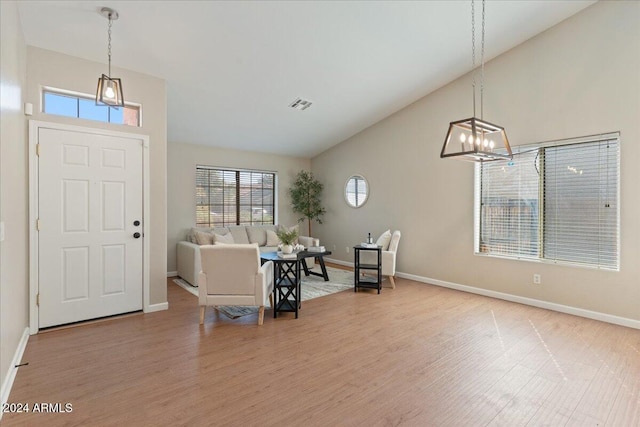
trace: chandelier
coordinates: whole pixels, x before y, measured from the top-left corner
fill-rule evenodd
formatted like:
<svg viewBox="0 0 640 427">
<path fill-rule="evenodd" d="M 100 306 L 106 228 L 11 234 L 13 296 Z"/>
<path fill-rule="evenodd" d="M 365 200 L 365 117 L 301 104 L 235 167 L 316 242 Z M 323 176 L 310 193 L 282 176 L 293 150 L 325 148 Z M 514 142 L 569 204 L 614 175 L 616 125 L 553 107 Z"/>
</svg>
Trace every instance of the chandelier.
<svg viewBox="0 0 640 427">
<path fill-rule="evenodd" d="M 445 158 L 450 157 L 462 160 L 478 162 L 483 162 L 508 159 L 512 159 L 512 152 L 504 128 L 484 120 L 483 115 L 484 69 L 485 13 L 485 0 L 482 0 L 481 58 L 480 75 L 480 118 L 476 118 L 476 78 L 477 70 L 475 70 L 475 19 L 474 0 L 471 0 L 471 9 L 472 38 L 473 108 L 473 117 L 451 122 L 442 149 L 440 157 Z"/>
</svg>

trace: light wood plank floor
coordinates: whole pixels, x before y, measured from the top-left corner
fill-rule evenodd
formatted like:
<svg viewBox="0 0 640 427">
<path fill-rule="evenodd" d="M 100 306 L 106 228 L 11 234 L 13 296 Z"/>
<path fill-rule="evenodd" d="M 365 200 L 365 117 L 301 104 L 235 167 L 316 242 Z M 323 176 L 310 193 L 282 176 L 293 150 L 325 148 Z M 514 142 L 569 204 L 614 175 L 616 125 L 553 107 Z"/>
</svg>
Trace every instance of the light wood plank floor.
<svg viewBox="0 0 640 427">
<path fill-rule="evenodd" d="M 47 332 L 30 338 L 23 360 L 30 364 L 19 369 L 9 402 L 72 403 L 72 413 L 34 414 L 3 414 L 2 425 L 155 426 L 398 426 L 640 426 L 640 331 L 628 328 L 400 279 L 396 290 L 344 292 L 304 302 L 298 319 L 287 313 L 275 320 L 268 309 L 263 326 L 257 326 L 256 315 L 233 320 L 208 309 L 204 327 L 199 325 L 197 298 L 167 280 L 170 310 Z"/>
</svg>

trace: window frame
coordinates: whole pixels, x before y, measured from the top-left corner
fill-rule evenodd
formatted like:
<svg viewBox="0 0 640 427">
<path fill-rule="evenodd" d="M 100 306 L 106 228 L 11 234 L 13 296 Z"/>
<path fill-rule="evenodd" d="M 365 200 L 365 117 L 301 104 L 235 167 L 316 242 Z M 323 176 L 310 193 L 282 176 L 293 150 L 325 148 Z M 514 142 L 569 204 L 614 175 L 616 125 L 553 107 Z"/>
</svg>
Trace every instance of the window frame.
<svg viewBox="0 0 640 427">
<path fill-rule="evenodd" d="M 245 169 L 239 169 L 197 164 L 195 171 L 195 184 L 194 189 L 196 193 L 195 208 L 196 206 L 195 221 L 196 227 L 207 227 L 211 228 L 244 225 L 278 225 L 278 202 L 278 175 L 276 171 Z M 198 170 L 209 170 L 218 171 L 224 173 L 232 172 L 236 174 L 235 187 L 235 203 L 234 208 L 236 213 L 235 218 L 235 223 L 228 223 L 225 221 L 224 210 L 225 203 L 223 201 L 223 214 L 222 225 L 216 223 L 211 221 L 211 217 L 209 214 L 209 221 L 205 223 L 198 221 L 198 206 L 203 206 L 198 203 Z M 272 205 L 261 204 L 259 207 L 264 210 L 266 206 L 271 208 L 273 213 L 271 223 L 266 223 L 262 221 L 254 223 L 252 214 L 250 224 L 245 223 L 241 220 L 242 208 L 240 193 L 241 183 L 240 174 L 244 173 L 270 175 L 273 177 L 273 196 Z M 207 206 L 210 212 L 213 205 L 210 202 Z M 252 203 L 251 210 L 255 209 Z"/>
<path fill-rule="evenodd" d="M 142 104 L 130 102 L 125 102 L 125 108 L 134 109 L 136 110 L 138 119 L 136 125 L 131 125 L 124 123 L 120 123 L 111 121 L 111 108 L 120 109 L 115 107 L 105 106 L 104 107 L 108 108 L 108 120 L 98 120 L 80 116 L 79 100 L 87 100 L 95 103 L 95 95 L 88 94 L 62 89 L 45 86 L 42 86 L 40 99 L 41 103 L 41 113 L 64 117 L 73 118 L 101 123 L 105 123 L 122 126 L 142 128 Z M 46 106 L 45 97 L 47 93 L 58 96 L 62 96 L 74 99 L 78 105 L 75 116 L 51 113 L 46 111 Z"/>
<path fill-rule="evenodd" d="M 601 264 L 595 264 L 545 258 L 545 194 L 545 168 L 546 164 L 545 151 L 541 151 L 540 170 L 538 181 L 538 198 L 537 215 L 538 255 L 528 256 L 524 254 L 500 254 L 481 251 L 482 221 L 482 163 L 476 163 L 474 171 L 474 255 L 498 258 L 577 267 L 610 271 L 620 271 L 621 258 L 620 247 L 621 225 L 621 203 L 620 199 L 621 185 L 621 166 L 622 148 L 620 132 L 611 132 L 596 135 L 521 145 L 513 148 L 513 156 L 536 150 L 573 145 L 614 141 L 617 145 L 617 160 L 615 172 L 617 176 L 615 194 L 617 205 L 615 221 L 616 256 L 615 265 L 608 266 Z"/>
</svg>

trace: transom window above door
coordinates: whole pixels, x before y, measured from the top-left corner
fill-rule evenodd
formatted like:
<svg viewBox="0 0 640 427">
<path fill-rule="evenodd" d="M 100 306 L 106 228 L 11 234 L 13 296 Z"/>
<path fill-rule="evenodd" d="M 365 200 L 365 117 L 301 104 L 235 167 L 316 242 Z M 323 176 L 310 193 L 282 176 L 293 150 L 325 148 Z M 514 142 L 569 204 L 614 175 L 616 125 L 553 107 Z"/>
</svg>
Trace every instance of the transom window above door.
<svg viewBox="0 0 640 427">
<path fill-rule="evenodd" d="M 64 116 L 109 123 L 140 127 L 141 125 L 141 106 L 129 103 L 122 107 L 117 108 L 100 105 L 96 105 L 95 96 L 82 94 L 58 89 L 44 88 L 42 94 L 42 111 L 47 114 Z"/>
<path fill-rule="evenodd" d="M 205 166 L 196 166 L 196 226 L 201 227 L 220 227 L 232 225 L 244 225 L 275 224 L 276 174 L 272 172 L 222 169 Z"/>
</svg>

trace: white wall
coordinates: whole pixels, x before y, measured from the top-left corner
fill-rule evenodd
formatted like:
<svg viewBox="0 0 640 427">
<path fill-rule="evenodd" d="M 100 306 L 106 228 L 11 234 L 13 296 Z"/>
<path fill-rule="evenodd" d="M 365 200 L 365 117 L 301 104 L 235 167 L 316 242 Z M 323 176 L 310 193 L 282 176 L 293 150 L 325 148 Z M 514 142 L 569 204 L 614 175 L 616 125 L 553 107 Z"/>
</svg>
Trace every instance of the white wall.
<svg viewBox="0 0 640 427">
<path fill-rule="evenodd" d="M 164 80 L 151 76 L 113 67 L 112 75 L 122 78 L 125 100 L 142 104 L 142 128 L 126 126 L 52 115 L 42 113 L 41 90 L 43 86 L 57 88 L 90 94 L 95 93 L 98 78 L 105 70 L 106 65 L 30 46 L 27 50 L 27 101 L 34 105 L 34 113 L 31 119 L 60 123 L 149 135 L 150 139 L 149 155 L 150 159 L 150 209 L 151 213 L 150 224 L 151 233 L 150 240 L 150 304 L 161 304 L 167 301 L 166 292 L 166 154 L 167 147 L 166 102 L 166 85 Z"/>
<path fill-rule="evenodd" d="M 468 74 L 312 159 L 312 172 L 326 184 L 325 200 L 328 211 L 325 224 L 316 227 L 323 244 L 335 250 L 333 257 L 352 263 L 352 255 L 344 249 L 362 241 L 368 231 L 376 236 L 388 228 L 403 231 L 398 258 L 398 271 L 433 279 L 565 305 L 635 320 L 640 318 L 640 168 L 640 2 L 607 1 L 596 4 L 486 64 L 484 118 L 505 127 L 512 145 L 516 145 L 616 131 L 621 131 L 621 272 L 615 272 L 475 256 L 473 252 L 473 164 L 440 159 L 439 155 L 449 122 L 471 116 L 471 82 Z M 343 197 L 344 182 L 353 173 L 363 174 L 369 180 L 371 195 L 365 206 L 359 209 L 348 208 Z M 531 285 L 534 272 L 542 275 L 542 285 Z"/>
<path fill-rule="evenodd" d="M 5 384 L 12 360 L 22 336 L 28 325 L 28 271 L 27 206 L 26 178 L 27 152 L 26 121 L 22 111 L 25 94 L 26 62 L 26 48 L 15 2 L 1 1 L 0 5 L 1 29 L 0 64 L 0 219 L 5 224 L 5 239 L 0 245 L 0 384 Z"/>
<path fill-rule="evenodd" d="M 310 160 L 306 159 L 253 152 L 216 148 L 184 143 L 169 143 L 168 148 L 168 214 L 167 233 L 168 237 L 167 248 L 167 264 L 169 272 L 175 272 L 177 268 L 176 253 L 176 244 L 184 238 L 190 228 L 195 226 L 196 211 L 195 180 L 196 165 L 205 165 L 226 168 L 260 170 L 277 172 L 277 184 L 278 202 L 277 206 L 278 222 L 284 225 L 292 225 L 297 223 L 298 215 L 294 215 L 291 211 L 288 190 L 296 174 L 301 170 L 310 170 Z M 300 224 L 302 234 L 306 234 L 306 222 Z"/>
</svg>

